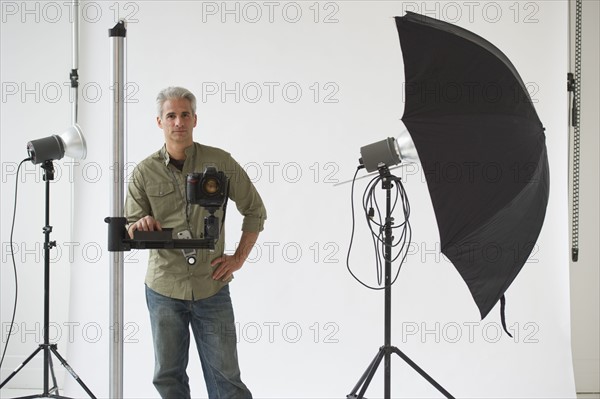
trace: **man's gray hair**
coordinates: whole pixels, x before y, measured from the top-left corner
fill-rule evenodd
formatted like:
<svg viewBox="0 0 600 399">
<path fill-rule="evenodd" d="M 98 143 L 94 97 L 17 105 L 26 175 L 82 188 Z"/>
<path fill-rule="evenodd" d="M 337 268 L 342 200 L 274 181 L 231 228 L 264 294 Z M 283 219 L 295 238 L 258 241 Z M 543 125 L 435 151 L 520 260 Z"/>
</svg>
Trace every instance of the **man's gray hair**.
<svg viewBox="0 0 600 399">
<path fill-rule="evenodd" d="M 196 98 L 193 93 L 185 88 L 181 87 L 167 87 L 159 92 L 156 100 L 157 108 L 157 115 L 162 118 L 162 109 L 164 104 L 167 100 L 174 99 L 187 99 L 190 103 L 193 113 L 196 114 Z"/>
</svg>

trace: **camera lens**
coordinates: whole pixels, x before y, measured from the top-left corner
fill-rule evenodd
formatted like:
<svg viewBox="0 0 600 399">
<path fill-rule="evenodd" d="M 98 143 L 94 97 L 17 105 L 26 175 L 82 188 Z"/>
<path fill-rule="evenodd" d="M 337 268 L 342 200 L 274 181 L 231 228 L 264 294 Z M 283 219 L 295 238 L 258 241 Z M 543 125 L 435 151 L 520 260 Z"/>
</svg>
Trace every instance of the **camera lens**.
<svg viewBox="0 0 600 399">
<path fill-rule="evenodd" d="M 203 186 L 204 190 L 206 193 L 211 195 L 217 193 L 219 190 L 219 183 L 217 179 L 210 177 L 212 178 L 207 178 L 204 182 Z"/>
</svg>

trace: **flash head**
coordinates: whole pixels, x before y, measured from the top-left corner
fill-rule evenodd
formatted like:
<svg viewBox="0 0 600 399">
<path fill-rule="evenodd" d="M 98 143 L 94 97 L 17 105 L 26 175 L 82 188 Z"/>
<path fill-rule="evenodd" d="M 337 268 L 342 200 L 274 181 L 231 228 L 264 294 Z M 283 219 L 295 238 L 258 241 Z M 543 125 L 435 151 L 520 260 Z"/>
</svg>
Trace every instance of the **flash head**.
<svg viewBox="0 0 600 399">
<path fill-rule="evenodd" d="M 79 125 L 75 124 L 65 131 L 58 135 L 54 135 L 39 139 L 27 142 L 27 151 L 32 163 L 37 164 L 54 160 L 59 160 L 66 156 L 76 159 L 85 159 L 86 155 L 86 143 L 81 129 Z"/>
</svg>

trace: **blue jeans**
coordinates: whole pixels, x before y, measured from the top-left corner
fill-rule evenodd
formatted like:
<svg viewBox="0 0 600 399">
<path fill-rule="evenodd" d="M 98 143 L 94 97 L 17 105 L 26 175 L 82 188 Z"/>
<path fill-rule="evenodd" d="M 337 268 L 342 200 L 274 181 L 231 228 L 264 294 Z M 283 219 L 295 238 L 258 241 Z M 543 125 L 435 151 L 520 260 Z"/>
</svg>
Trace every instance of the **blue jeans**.
<svg viewBox="0 0 600 399">
<path fill-rule="evenodd" d="M 190 336 L 190 324 L 192 330 L 201 362 L 209 398 L 252 398 L 251 393 L 241 380 L 237 356 L 236 343 L 237 339 L 232 305 L 228 286 L 224 286 L 218 293 L 211 297 L 194 301 L 173 299 L 159 294 L 146 286 L 146 298 L 150 316 L 155 355 L 155 370 L 153 383 L 162 398 L 184 399 L 190 397 L 189 378 L 186 372 L 189 354 Z"/>
</svg>

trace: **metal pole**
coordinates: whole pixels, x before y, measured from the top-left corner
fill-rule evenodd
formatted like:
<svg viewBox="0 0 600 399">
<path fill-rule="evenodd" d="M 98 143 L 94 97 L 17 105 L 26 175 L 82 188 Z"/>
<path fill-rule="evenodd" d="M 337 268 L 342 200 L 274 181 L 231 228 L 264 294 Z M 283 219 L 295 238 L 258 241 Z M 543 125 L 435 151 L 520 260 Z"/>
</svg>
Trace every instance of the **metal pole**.
<svg viewBox="0 0 600 399">
<path fill-rule="evenodd" d="M 124 65 L 125 58 L 124 53 L 126 30 L 125 21 L 121 20 L 109 32 L 111 43 L 111 76 L 113 97 L 111 118 L 112 122 L 111 149 L 111 182 L 110 197 L 110 217 L 121 217 L 125 214 L 123 210 L 124 198 L 124 136 L 125 118 L 124 95 L 125 80 Z M 110 330 L 109 381 L 109 398 L 123 398 L 123 337 L 124 299 L 123 256 L 122 252 L 110 252 Z"/>
<path fill-rule="evenodd" d="M 73 7 L 72 38 L 72 63 L 70 76 L 71 86 L 71 95 L 72 107 L 71 118 L 72 126 L 78 122 L 78 70 L 79 48 L 79 0 L 73 0 Z"/>
<path fill-rule="evenodd" d="M 79 49 L 79 0 L 73 0 L 72 33 L 72 61 L 71 70 L 69 75 L 70 81 L 71 116 L 71 125 L 74 125 L 78 123 L 78 88 L 79 80 L 78 71 Z M 70 198 L 71 204 L 70 235 L 72 241 L 75 236 L 74 232 L 75 228 L 75 185 L 74 183 L 70 185 Z"/>
</svg>

